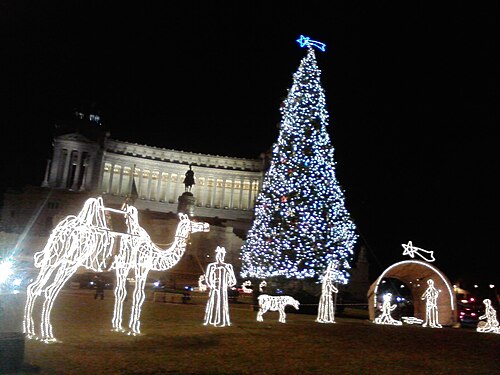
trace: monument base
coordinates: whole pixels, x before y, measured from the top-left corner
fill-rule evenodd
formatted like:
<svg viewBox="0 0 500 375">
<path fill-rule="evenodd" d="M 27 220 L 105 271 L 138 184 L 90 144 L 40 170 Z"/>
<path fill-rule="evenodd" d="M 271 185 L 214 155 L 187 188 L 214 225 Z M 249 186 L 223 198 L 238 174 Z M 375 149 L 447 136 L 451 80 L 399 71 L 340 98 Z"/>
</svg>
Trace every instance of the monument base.
<svg viewBox="0 0 500 375">
<path fill-rule="evenodd" d="M 178 199 L 178 205 L 177 212 L 180 213 L 184 213 L 190 215 L 188 216 L 193 216 L 194 214 L 194 210 L 196 199 L 191 192 L 184 192 Z"/>
</svg>

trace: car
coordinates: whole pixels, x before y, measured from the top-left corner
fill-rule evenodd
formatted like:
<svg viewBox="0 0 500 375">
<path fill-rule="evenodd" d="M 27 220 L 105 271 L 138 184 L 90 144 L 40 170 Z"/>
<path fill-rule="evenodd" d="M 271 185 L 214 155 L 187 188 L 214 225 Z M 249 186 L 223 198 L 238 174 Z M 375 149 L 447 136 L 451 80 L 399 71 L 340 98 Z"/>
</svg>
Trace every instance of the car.
<svg viewBox="0 0 500 375">
<path fill-rule="evenodd" d="M 113 289 L 114 286 L 112 276 L 89 272 L 73 275 L 67 283 L 66 286 L 72 289 L 94 289 L 97 287 L 96 283 L 96 279 L 99 277 L 104 281 L 105 285 L 105 289 Z"/>
<path fill-rule="evenodd" d="M 457 301 L 458 318 L 462 327 L 471 327 L 475 328 L 478 324 L 480 316 L 484 315 L 484 307 L 482 303 L 479 303 L 475 297 L 467 297 L 469 298 L 464 298 Z"/>
</svg>

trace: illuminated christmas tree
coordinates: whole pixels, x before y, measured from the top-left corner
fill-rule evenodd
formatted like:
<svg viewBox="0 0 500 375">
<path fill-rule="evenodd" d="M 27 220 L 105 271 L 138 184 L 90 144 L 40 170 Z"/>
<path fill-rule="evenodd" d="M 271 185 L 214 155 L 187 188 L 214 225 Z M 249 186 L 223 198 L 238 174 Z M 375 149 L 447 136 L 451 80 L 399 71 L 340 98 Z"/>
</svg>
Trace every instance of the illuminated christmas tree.
<svg viewBox="0 0 500 375">
<path fill-rule="evenodd" d="M 350 263 L 357 236 L 354 225 L 345 206 L 344 194 L 335 174 L 334 150 L 327 129 L 329 117 L 326 107 L 324 91 L 320 82 L 321 71 L 318 67 L 313 46 L 323 50 L 325 45 L 302 36 L 298 42 L 309 50 L 293 77 L 293 84 L 280 110 L 282 115 L 279 137 L 273 146 L 270 166 L 264 176 L 262 189 L 257 198 L 253 223 L 241 250 L 242 267 L 241 274 L 242 278 L 270 279 L 312 279 L 317 282 L 331 261 L 338 265 L 335 283 L 348 283 Z"/>
</svg>

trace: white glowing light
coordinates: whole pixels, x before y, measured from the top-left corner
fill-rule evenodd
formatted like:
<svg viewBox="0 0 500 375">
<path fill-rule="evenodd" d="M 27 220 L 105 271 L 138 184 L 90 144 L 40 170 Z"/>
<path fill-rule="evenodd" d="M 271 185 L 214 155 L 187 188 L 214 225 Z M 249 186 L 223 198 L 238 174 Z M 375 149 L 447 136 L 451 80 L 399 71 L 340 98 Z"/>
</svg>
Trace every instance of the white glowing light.
<svg viewBox="0 0 500 375">
<path fill-rule="evenodd" d="M 0 283 L 2 283 L 6 281 L 13 273 L 13 263 L 10 259 L 0 262 Z"/>
<path fill-rule="evenodd" d="M 391 312 L 397 308 L 397 304 L 391 305 L 392 297 L 392 293 L 386 293 L 383 297 L 382 314 L 374 319 L 374 323 L 378 324 L 393 325 L 402 325 L 401 321 L 395 319 L 391 316 Z"/>
<path fill-rule="evenodd" d="M 204 292 L 207 290 L 207 285 L 205 283 L 205 275 L 200 275 L 199 279 L 198 280 L 198 287 L 199 291 Z"/>
<path fill-rule="evenodd" d="M 207 267 L 206 274 L 206 283 L 209 289 L 209 294 L 205 314 L 204 325 L 211 325 L 218 327 L 230 326 L 229 308 L 228 299 L 228 288 L 234 286 L 236 283 L 236 279 L 232 265 L 224 262 L 226 251 L 224 247 L 217 246 L 216 250 L 216 262 L 210 263 Z"/>
<path fill-rule="evenodd" d="M 267 283 L 264 279 L 259 285 L 259 290 L 261 293 L 264 292 L 265 287 L 267 286 Z"/>
<path fill-rule="evenodd" d="M 290 296 L 272 296 L 265 294 L 263 294 L 258 297 L 258 302 L 260 308 L 257 315 L 257 321 L 262 322 L 263 320 L 263 314 L 269 311 L 279 311 L 279 322 L 286 323 L 285 307 L 288 305 L 294 306 L 293 307 L 298 310 L 300 305 L 300 302 Z"/>
<path fill-rule="evenodd" d="M 417 255 L 423 259 L 429 262 L 431 262 L 435 261 L 434 254 L 433 256 L 433 251 L 430 251 L 426 250 L 416 247 L 413 246 L 412 241 L 409 241 L 408 244 L 402 244 L 402 245 L 404 249 L 403 255 L 408 255 L 412 258 L 414 258 L 416 254 Z"/>
<path fill-rule="evenodd" d="M 497 315 L 496 311 L 492 306 L 490 299 L 484 299 L 483 302 L 485 306 L 485 314 L 478 318 L 483 321 L 479 322 L 476 330 L 477 332 L 488 333 L 493 333 L 500 334 L 500 328 L 499 323 L 497 319 Z"/>
<path fill-rule="evenodd" d="M 389 271 L 402 265 L 409 264 L 417 264 L 430 269 L 439 276 L 447 288 L 450 300 L 450 307 L 453 312 L 455 309 L 455 295 L 450 285 L 447 281 L 445 277 L 438 269 L 431 265 L 431 264 L 416 260 L 410 260 L 406 261 L 402 261 L 394 264 L 389 267 L 378 277 L 376 285 L 374 289 L 373 306 L 376 307 L 377 305 L 377 298 L 379 285 L 382 283 L 385 283 L 384 277 Z M 421 284 L 416 284 L 418 288 Z"/>
<path fill-rule="evenodd" d="M 247 280 L 243 282 L 241 288 L 242 286 L 242 291 L 245 293 L 249 293 L 247 294 L 253 293 L 253 290 L 250 288 L 249 288 L 252 284 L 250 280 Z"/>
<path fill-rule="evenodd" d="M 401 319 L 404 323 L 412 325 L 413 324 L 417 324 L 421 325 L 424 321 L 423 320 L 412 316 L 413 317 L 403 316 L 405 317 L 401 317 Z"/>
<path fill-rule="evenodd" d="M 56 342 L 50 318 L 53 305 L 58 294 L 64 285 L 80 266 L 98 272 L 112 269 L 116 270 L 115 302 L 112 322 L 113 330 L 123 332 L 121 325 L 124 300 L 126 296 L 126 279 L 131 268 L 135 273 L 135 282 L 129 326 L 129 334 L 135 335 L 140 333 L 140 323 L 141 307 L 145 297 L 144 289 L 147 275 L 150 270 L 168 270 L 177 263 L 185 251 L 188 234 L 209 230 L 209 224 L 192 222 L 186 214 L 179 214 L 180 221 L 176 231 L 174 243 L 167 249 L 161 249 L 154 244 L 147 233 L 138 223 L 138 210 L 132 206 L 125 206 L 123 211 L 104 207 L 102 197 L 88 199 L 77 216 L 71 215 L 62 220 L 52 232 L 44 249 L 34 254 L 34 266 L 40 269 L 38 276 L 28 287 L 24 314 L 23 329 L 28 338 L 37 338 L 45 342 Z M 107 217 L 111 212 L 124 216 L 127 224 L 127 233 L 114 232 L 107 226 Z M 39 337 L 36 332 L 33 316 L 33 311 L 36 299 L 43 294 L 43 300 Z M 114 253 L 116 237 L 120 238 L 118 253 Z"/>
<path fill-rule="evenodd" d="M 434 281 L 431 279 L 427 280 L 428 287 L 424 293 L 421 298 L 422 300 L 426 300 L 426 317 L 425 322 L 421 325 L 424 327 L 438 328 L 442 328 L 442 326 L 439 322 L 437 303 L 437 301 L 440 291 L 434 287 Z"/>
<path fill-rule="evenodd" d="M 334 262 L 330 262 L 323 276 L 322 285 L 322 291 L 318 307 L 318 313 L 317 317 L 316 322 L 323 323 L 335 323 L 334 314 L 335 310 L 334 310 L 332 294 L 334 293 L 338 293 L 338 289 L 335 287 L 334 282 L 336 279 Z"/>
</svg>

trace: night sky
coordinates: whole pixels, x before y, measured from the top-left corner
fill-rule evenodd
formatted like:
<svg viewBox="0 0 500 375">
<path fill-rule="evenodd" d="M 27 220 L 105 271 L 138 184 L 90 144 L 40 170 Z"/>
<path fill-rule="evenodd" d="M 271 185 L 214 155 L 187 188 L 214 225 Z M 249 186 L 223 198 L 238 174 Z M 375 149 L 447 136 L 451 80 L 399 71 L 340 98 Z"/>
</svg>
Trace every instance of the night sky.
<svg viewBox="0 0 500 375">
<path fill-rule="evenodd" d="M 499 5 L 495 8 L 472 2 L 454 2 L 452 7 L 437 6 L 432 2 L 375 1 L 368 5 L 355 1 L 316 2 L 262 1 L 227 2 L 226 7 L 210 2 L 183 1 L 154 4 L 92 1 L 0 1 L 2 165 L 5 170 L 0 188 L 41 184 L 55 126 L 78 108 L 98 110 L 113 139 L 172 149 L 236 157 L 257 158 L 278 138 L 279 106 L 292 84 L 292 76 L 306 52 L 294 41 L 302 34 L 327 44 L 327 51 L 316 53 L 326 95 L 339 182 L 345 190 L 347 206 L 367 248 L 376 276 L 394 262 L 404 260 L 402 244 L 411 240 L 415 246 L 434 251 L 437 266 L 453 281 L 498 283 L 498 214 L 498 138 L 493 126 L 499 124 L 498 47 Z"/>
</svg>

